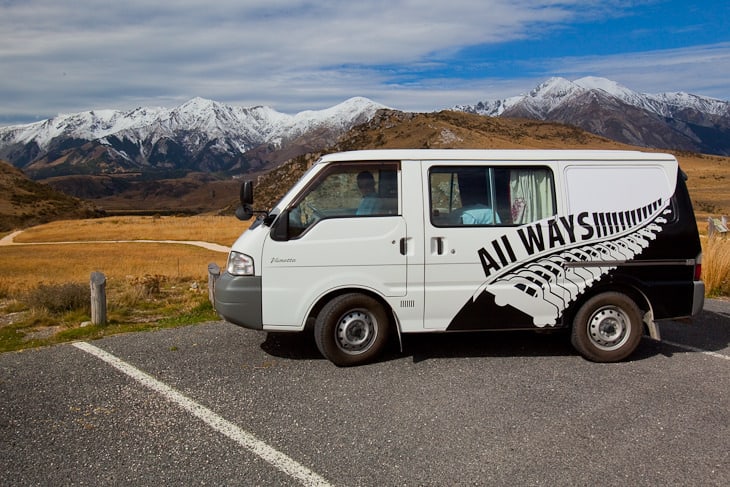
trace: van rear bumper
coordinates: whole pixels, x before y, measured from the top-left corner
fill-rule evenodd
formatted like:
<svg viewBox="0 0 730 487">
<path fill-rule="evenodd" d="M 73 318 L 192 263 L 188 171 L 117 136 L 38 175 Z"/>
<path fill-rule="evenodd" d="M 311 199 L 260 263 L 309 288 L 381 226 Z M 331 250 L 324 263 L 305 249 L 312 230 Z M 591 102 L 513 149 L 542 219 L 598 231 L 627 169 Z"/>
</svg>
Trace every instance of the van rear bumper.
<svg viewBox="0 0 730 487">
<path fill-rule="evenodd" d="M 251 276 L 234 276 L 225 271 L 215 282 L 214 293 L 214 304 L 216 312 L 225 320 L 236 325 L 251 329 L 262 330 L 262 292 L 261 277 Z"/>
<path fill-rule="evenodd" d="M 703 281 L 694 281 L 694 290 L 692 310 L 692 316 L 696 315 L 702 311 L 704 305 L 705 293 L 705 286 Z"/>
</svg>

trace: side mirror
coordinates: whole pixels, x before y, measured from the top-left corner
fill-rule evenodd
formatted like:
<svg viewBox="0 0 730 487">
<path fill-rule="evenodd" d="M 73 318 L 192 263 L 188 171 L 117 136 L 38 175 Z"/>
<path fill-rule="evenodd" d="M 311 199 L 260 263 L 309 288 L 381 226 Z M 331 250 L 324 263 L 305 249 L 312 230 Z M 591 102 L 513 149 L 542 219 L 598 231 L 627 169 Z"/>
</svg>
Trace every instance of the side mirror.
<svg viewBox="0 0 730 487">
<path fill-rule="evenodd" d="M 244 182 L 241 186 L 239 200 L 240 198 L 241 205 L 236 210 L 235 214 L 238 219 L 244 221 L 248 220 L 252 217 L 254 212 L 252 207 L 253 201 L 253 182 L 249 180 Z"/>
<path fill-rule="evenodd" d="M 240 191 L 240 201 L 242 206 L 253 205 L 253 182 L 250 180 L 246 180 L 242 185 Z"/>
</svg>

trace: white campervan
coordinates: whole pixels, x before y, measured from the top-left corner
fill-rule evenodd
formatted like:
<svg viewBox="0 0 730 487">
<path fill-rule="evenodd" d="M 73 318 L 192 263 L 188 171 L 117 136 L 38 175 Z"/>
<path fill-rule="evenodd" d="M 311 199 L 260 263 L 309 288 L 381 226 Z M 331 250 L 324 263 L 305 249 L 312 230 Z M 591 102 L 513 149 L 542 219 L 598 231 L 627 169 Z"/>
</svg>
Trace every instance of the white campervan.
<svg viewBox="0 0 730 487">
<path fill-rule="evenodd" d="M 657 320 L 695 315 L 703 308 L 704 285 L 700 279 L 701 248 L 696 223 L 682 172 L 672 155 L 624 151 L 477 150 L 376 150 L 332 154 L 322 157 L 265 216 L 260 216 L 233 245 L 225 271 L 215 284 L 215 307 L 223 319 L 248 328 L 272 331 L 300 331 L 313 322 L 316 342 L 323 355 L 339 366 L 372 361 L 392 334 L 465 330 L 544 329 L 571 328 L 572 343 L 583 356 L 594 361 L 624 360 L 636 347 L 645 329 L 658 338 Z M 249 181 L 243 185 L 239 219 L 252 217 L 253 190 Z"/>
</svg>

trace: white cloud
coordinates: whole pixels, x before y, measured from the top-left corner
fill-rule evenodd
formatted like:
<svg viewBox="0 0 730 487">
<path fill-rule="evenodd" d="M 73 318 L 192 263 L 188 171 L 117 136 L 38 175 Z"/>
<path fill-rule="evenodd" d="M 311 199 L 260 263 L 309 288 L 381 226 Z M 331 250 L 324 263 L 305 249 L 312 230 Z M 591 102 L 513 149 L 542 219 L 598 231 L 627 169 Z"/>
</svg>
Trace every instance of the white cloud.
<svg viewBox="0 0 730 487">
<path fill-rule="evenodd" d="M 366 96 L 397 109 L 429 110 L 517 94 L 531 88 L 543 78 L 519 79 L 461 79 L 457 73 L 439 73 L 434 79 L 420 79 L 418 72 L 432 73 L 466 46 L 498 44 L 537 35 L 541 37 L 578 19 L 583 21 L 623 13 L 625 0 L 454 0 L 434 3 L 415 0 L 373 0 L 369 2 L 336 0 L 179 0 L 169 2 L 81 0 L 72 3 L 55 0 L 0 0 L 0 62 L 4 75 L 0 77 L 0 122 L 95 108 L 130 108 L 142 105 L 170 106 L 197 95 L 237 105 L 265 104 L 286 112 L 328 107 L 352 96 Z M 631 81 L 641 76 L 639 60 L 632 77 L 610 58 L 574 58 L 555 62 L 536 61 L 546 69 L 559 69 L 567 73 L 588 70 L 597 75 L 627 74 L 617 80 L 633 88 Z"/>
<path fill-rule="evenodd" d="M 544 64 L 543 69 L 564 77 L 575 78 L 587 75 L 598 75 L 612 79 L 634 90 L 649 93 L 658 93 L 672 91 L 689 91 L 696 94 L 720 98 L 727 100 L 729 95 L 728 79 L 730 79 L 730 43 L 720 43 L 711 45 L 695 46 L 686 48 L 649 51 L 597 57 L 581 57 L 553 59 Z"/>
</svg>

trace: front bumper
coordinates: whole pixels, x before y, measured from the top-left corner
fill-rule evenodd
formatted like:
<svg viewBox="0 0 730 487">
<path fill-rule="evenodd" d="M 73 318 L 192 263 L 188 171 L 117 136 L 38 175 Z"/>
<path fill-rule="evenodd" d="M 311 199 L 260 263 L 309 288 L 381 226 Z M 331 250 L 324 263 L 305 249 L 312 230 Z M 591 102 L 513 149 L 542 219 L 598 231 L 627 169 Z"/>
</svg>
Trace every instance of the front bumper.
<svg viewBox="0 0 730 487">
<path fill-rule="evenodd" d="M 225 320 L 236 325 L 247 328 L 259 330 L 263 330 L 262 315 L 262 294 L 261 277 L 251 276 L 234 276 L 225 271 L 215 282 L 214 293 L 214 304 L 216 312 Z"/>
</svg>

